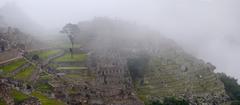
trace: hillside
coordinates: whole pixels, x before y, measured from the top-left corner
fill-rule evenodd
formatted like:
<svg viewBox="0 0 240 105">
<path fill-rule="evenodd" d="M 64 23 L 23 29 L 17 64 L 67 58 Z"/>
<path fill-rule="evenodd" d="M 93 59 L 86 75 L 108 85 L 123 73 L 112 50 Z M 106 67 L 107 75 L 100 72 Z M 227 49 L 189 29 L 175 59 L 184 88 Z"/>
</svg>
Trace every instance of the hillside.
<svg viewBox="0 0 240 105">
<path fill-rule="evenodd" d="M 45 49 L 39 49 L 26 51 L 17 59 L 5 62 L 0 64 L 0 75 L 1 79 L 0 88 L 0 104 L 5 103 L 20 105 L 42 104 L 43 105 L 130 105 L 156 105 L 151 103 L 157 102 L 161 103 L 167 99 L 172 99 L 178 102 L 182 102 L 188 105 L 226 105 L 229 99 L 225 91 L 223 83 L 219 79 L 214 72 L 215 66 L 212 65 L 190 55 L 173 41 L 161 35 L 160 33 L 145 27 L 119 20 L 114 20 L 100 17 L 96 18 L 91 21 L 84 21 L 77 24 L 67 24 L 61 32 L 68 35 L 69 41 L 56 41 L 57 47 L 52 47 Z M 1 91 L 9 91 L 4 93 Z"/>
<path fill-rule="evenodd" d="M 127 68 L 127 77 L 131 75 L 133 80 L 129 82 L 134 84 L 135 90 L 140 99 L 141 99 L 147 103 L 147 101 L 156 100 L 162 100 L 166 97 L 175 97 L 180 99 L 184 99 L 188 101 L 192 104 L 221 104 L 227 101 L 228 97 L 225 92 L 223 83 L 219 80 L 214 72 L 215 67 L 211 64 L 207 63 L 188 54 L 183 50 L 174 42 L 162 36 L 158 33 L 151 30 L 149 30 L 144 27 L 139 27 L 133 24 L 132 24 L 117 20 L 111 20 L 104 18 L 96 18 L 95 20 L 88 22 L 79 23 L 79 26 L 82 31 L 83 35 L 87 35 L 84 33 L 91 33 L 92 37 L 88 42 L 91 46 L 88 48 L 91 48 L 90 51 L 93 51 L 94 56 L 99 56 L 99 59 L 105 59 L 104 61 L 100 60 L 101 63 L 106 62 L 103 64 L 110 65 L 114 65 L 119 66 L 113 62 L 121 62 L 124 64 L 121 66 L 127 66 L 132 68 Z M 130 65 L 127 62 L 131 61 L 131 59 L 138 59 L 132 63 L 137 65 Z M 110 80 L 114 80 L 119 78 L 109 76 Z M 114 72 L 115 68 L 105 72 Z M 142 62 L 138 61 L 143 58 Z M 140 77 L 134 77 L 137 75 Z M 132 66 L 137 66 L 135 67 L 130 67 Z"/>
</svg>

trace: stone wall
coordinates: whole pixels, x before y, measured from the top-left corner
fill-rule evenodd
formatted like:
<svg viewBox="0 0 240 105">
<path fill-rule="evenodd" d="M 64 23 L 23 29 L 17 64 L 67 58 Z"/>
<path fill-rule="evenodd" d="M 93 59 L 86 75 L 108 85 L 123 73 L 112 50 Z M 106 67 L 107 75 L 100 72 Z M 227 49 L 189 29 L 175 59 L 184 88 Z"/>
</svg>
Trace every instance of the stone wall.
<svg viewBox="0 0 240 105">
<path fill-rule="evenodd" d="M 5 83 L 3 82 L 5 81 L 1 81 L 0 84 L 0 98 L 2 98 L 4 100 L 7 105 L 14 105 L 14 101 L 12 97 L 10 96 L 10 92 L 9 94 L 11 88 Z"/>
<path fill-rule="evenodd" d="M 103 49 L 101 50 L 97 50 L 89 56 L 93 60 L 90 69 L 92 68 L 96 69 L 94 71 L 96 75 L 96 87 L 100 89 L 103 97 L 103 102 L 107 105 L 132 105 L 137 102 L 137 105 L 141 105 L 143 104 L 134 94 L 135 92 L 133 88 L 132 82 L 129 71 L 128 70 L 127 64 L 127 60 L 125 56 L 122 56 L 121 51 L 110 49 Z"/>
<path fill-rule="evenodd" d="M 36 98 L 32 97 L 30 98 L 29 98 L 23 101 L 20 105 L 41 105 L 40 101 Z"/>
</svg>

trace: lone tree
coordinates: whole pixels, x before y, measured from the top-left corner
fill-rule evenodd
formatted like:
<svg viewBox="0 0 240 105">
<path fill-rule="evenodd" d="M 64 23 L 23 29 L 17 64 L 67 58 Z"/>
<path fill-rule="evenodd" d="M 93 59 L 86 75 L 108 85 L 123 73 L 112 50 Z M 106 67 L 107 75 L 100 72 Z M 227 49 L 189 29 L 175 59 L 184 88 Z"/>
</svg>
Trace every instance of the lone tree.
<svg viewBox="0 0 240 105">
<path fill-rule="evenodd" d="M 74 39 L 76 35 L 80 33 L 80 29 L 79 29 L 78 25 L 69 23 L 70 24 L 66 24 L 60 32 L 66 34 L 68 37 L 70 41 L 72 46 L 71 47 L 69 50 L 70 50 L 71 56 L 73 59 L 73 53 Z"/>
</svg>

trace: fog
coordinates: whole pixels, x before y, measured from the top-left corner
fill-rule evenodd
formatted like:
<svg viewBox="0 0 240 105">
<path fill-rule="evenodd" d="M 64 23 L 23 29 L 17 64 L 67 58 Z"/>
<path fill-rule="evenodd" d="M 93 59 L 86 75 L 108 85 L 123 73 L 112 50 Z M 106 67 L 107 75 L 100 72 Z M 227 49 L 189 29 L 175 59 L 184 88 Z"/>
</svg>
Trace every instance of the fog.
<svg viewBox="0 0 240 105">
<path fill-rule="evenodd" d="M 0 0 L 0 6 L 3 6 L 7 3 L 15 4 L 35 23 L 47 30 L 51 30 L 58 32 L 67 22 L 75 23 L 86 20 L 90 20 L 96 17 L 109 17 L 115 19 L 121 19 L 149 27 L 158 31 L 163 35 L 174 40 L 188 52 L 199 58 L 203 59 L 212 63 L 217 67 L 217 72 L 224 72 L 239 79 L 240 79 L 240 72 L 238 71 L 240 59 L 240 20 L 239 22 L 240 14 L 240 0 Z"/>
</svg>

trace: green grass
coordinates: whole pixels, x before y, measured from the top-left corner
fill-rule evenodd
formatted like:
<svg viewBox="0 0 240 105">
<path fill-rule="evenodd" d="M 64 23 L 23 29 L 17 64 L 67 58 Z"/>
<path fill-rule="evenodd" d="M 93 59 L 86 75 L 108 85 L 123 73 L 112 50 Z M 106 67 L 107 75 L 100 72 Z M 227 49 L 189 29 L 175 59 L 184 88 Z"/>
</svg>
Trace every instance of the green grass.
<svg viewBox="0 0 240 105">
<path fill-rule="evenodd" d="M 13 98 L 15 103 L 19 103 L 23 101 L 28 98 L 29 98 L 29 96 L 25 94 L 24 94 L 21 92 L 13 89 L 10 94 L 11 94 L 11 95 Z"/>
<path fill-rule="evenodd" d="M 57 70 L 85 70 L 89 68 L 86 67 L 58 67 Z"/>
<path fill-rule="evenodd" d="M 54 75 L 48 74 L 41 74 L 39 79 L 44 80 L 48 80 L 54 77 L 52 76 Z"/>
<path fill-rule="evenodd" d="M 46 92 L 51 92 L 53 88 L 47 83 L 44 83 L 40 82 L 35 85 L 37 86 L 35 86 L 37 91 Z"/>
<path fill-rule="evenodd" d="M 26 80 L 30 77 L 32 73 L 35 68 L 32 66 L 30 66 L 26 68 L 15 76 L 14 78 L 20 80 Z"/>
<path fill-rule="evenodd" d="M 6 105 L 5 101 L 1 98 L 0 99 L 0 105 Z"/>
<path fill-rule="evenodd" d="M 16 60 L 7 65 L 3 66 L 0 67 L 1 71 L 2 69 L 4 73 L 8 73 L 12 72 L 16 69 L 22 65 L 26 63 L 27 62 L 23 59 L 19 59 L 17 60 Z"/>
<path fill-rule="evenodd" d="M 34 51 L 29 54 L 30 56 L 28 57 L 32 57 L 33 55 L 37 55 L 42 59 L 46 59 L 50 57 L 52 55 L 58 54 L 61 50 L 59 49 L 56 49 L 52 50 L 46 50 Z"/>
<path fill-rule="evenodd" d="M 82 73 L 84 74 L 68 74 L 64 75 L 64 77 L 78 81 L 87 80 L 91 80 L 95 79 L 95 76 L 86 74 L 87 73 Z"/>
<path fill-rule="evenodd" d="M 66 44 L 66 43 L 63 45 L 59 45 L 59 47 L 64 48 L 72 48 L 72 45 L 70 44 Z M 82 46 L 79 44 L 75 44 L 74 43 L 73 48 L 80 48 Z"/>
<path fill-rule="evenodd" d="M 64 103 L 60 101 L 55 99 L 51 99 L 46 96 L 45 95 L 41 93 L 36 91 L 37 92 L 34 92 L 30 95 L 37 97 L 40 101 L 42 105 L 66 105 Z"/>
<path fill-rule="evenodd" d="M 43 59 L 46 59 L 52 55 L 58 54 L 61 50 L 48 50 L 46 51 L 42 51 L 38 52 L 39 57 Z"/>
<path fill-rule="evenodd" d="M 87 57 L 87 55 L 85 54 L 73 54 L 73 58 L 72 58 L 70 53 L 69 53 L 65 54 L 65 55 L 54 60 L 54 61 L 59 62 L 78 62 L 76 61 L 80 62 L 85 61 Z"/>
</svg>

